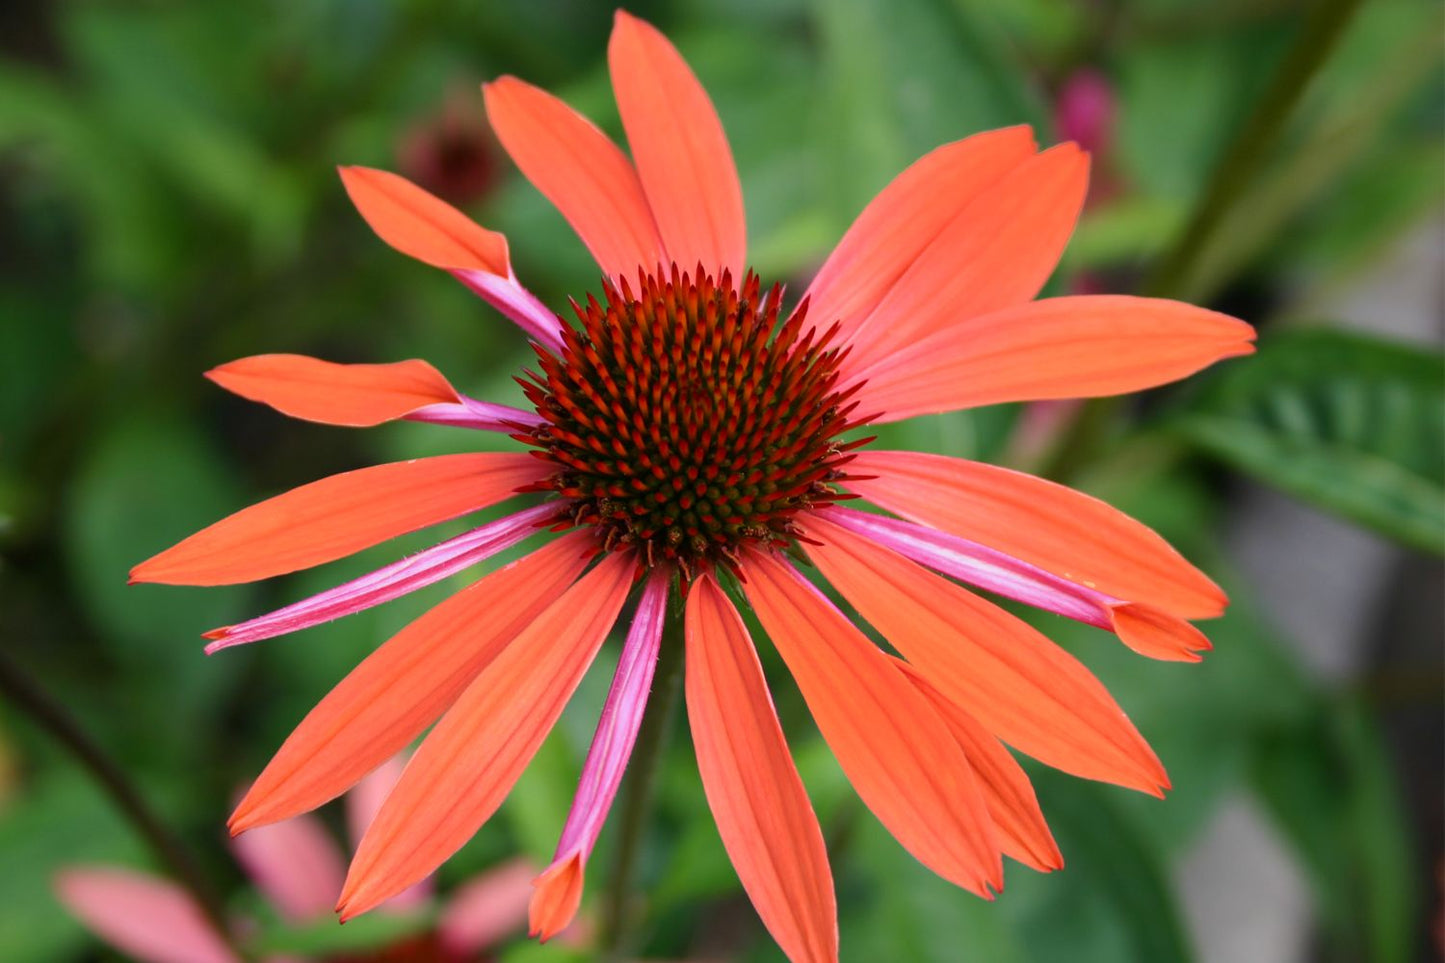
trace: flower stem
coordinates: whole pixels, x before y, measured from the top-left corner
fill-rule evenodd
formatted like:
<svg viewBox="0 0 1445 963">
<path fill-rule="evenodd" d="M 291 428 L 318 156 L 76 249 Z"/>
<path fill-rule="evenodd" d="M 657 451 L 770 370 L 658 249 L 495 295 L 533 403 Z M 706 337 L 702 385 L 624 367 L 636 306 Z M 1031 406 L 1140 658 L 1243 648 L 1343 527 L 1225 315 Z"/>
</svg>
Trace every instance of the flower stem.
<svg viewBox="0 0 1445 963">
<path fill-rule="evenodd" d="M 621 817 L 613 863 L 604 895 L 599 946 L 603 963 L 618 963 L 628 957 L 628 924 L 632 915 L 632 887 L 637 863 L 652 805 L 653 787 L 676 709 L 684 660 L 683 620 L 680 608 L 670 607 L 665 621 L 653 689 L 630 760 L 624 785 Z"/>
<path fill-rule="evenodd" d="M 170 830 L 145 800 L 121 767 L 96 744 L 62 704 L 51 695 L 0 647 L 0 693 L 66 749 L 109 795 L 125 817 L 145 840 L 178 881 L 190 894 L 220 937 L 233 947 L 240 959 L 248 958 L 234 946 L 221 902 L 180 838 Z"/>
</svg>

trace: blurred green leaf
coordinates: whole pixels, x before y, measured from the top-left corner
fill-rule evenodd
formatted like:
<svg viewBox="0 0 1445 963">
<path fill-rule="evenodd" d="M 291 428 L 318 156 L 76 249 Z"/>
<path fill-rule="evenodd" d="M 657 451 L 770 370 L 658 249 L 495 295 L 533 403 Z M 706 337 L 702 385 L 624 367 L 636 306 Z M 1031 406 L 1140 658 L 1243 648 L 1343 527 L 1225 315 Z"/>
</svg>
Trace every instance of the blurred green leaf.
<svg viewBox="0 0 1445 963">
<path fill-rule="evenodd" d="M 1438 553 L 1445 551 L 1445 360 L 1438 354 L 1353 333 L 1327 329 L 1302 329 L 1266 337 L 1256 357 L 1234 364 L 1176 420 L 1176 428 L 1199 447 L 1269 484 L 1417 548 Z"/>
</svg>

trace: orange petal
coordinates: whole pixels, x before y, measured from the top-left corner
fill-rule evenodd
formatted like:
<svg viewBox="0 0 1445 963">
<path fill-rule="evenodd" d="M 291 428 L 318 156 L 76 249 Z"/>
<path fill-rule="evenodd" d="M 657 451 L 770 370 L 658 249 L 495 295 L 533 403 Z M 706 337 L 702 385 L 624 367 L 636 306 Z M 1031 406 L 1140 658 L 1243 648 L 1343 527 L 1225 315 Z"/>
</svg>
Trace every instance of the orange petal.
<svg viewBox="0 0 1445 963">
<path fill-rule="evenodd" d="M 1138 653 L 1152 658 L 1171 661 L 1197 662 L 1201 660 L 1200 652 L 1212 650 L 1212 644 L 1198 629 L 1179 618 L 1146 605 L 1135 603 L 1125 603 L 1109 608 L 1114 631 L 1125 644 Z"/>
<path fill-rule="evenodd" d="M 479 270 L 504 277 L 511 275 L 507 244 L 503 235 L 483 228 L 457 209 L 403 178 L 382 170 L 354 166 L 338 168 L 346 189 L 357 209 L 380 238 L 395 249 L 432 266 L 454 270 Z"/>
<path fill-rule="evenodd" d="M 1020 472 L 946 456 L 900 451 L 858 451 L 848 471 L 866 477 L 849 479 L 846 487 L 897 515 L 991 547 L 1058 575 L 1118 598 L 1142 601 L 1182 618 L 1207 618 L 1222 614 L 1227 601 L 1224 592 L 1152 530 L 1100 500 L 1061 485 Z"/>
<path fill-rule="evenodd" d="M 772 937 L 793 962 L 837 960 L 838 948 L 836 905 L 824 840 L 816 817 L 791 758 L 753 644 L 738 613 L 710 575 L 703 575 L 691 586 L 686 609 L 686 693 L 688 714 L 704 790 L 726 849 L 746 892 Z"/>
<path fill-rule="evenodd" d="M 580 907 L 585 878 L 580 850 L 546 870 L 533 881 L 534 893 L 528 905 L 528 934 L 544 943 L 572 924 Z"/>
<path fill-rule="evenodd" d="M 608 59 L 615 96 L 637 169 L 665 246 L 672 260 L 687 271 L 700 261 L 710 271 L 729 270 L 736 281 L 741 279 L 746 257 L 745 217 L 741 188 L 726 135 L 708 95 L 675 47 L 653 26 L 618 9 L 609 45 Z"/>
<path fill-rule="evenodd" d="M 1046 872 L 1063 867 L 1063 858 L 1042 814 L 1033 788 L 1023 769 L 1003 745 L 962 708 L 945 697 L 908 663 L 896 659 L 896 664 L 927 698 L 945 722 L 967 757 L 978 778 L 1004 853 L 1037 871 Z"/>
<path fill-rule="evenodd" d="M 225 389 L 250 400 L 266 404 L 291 417 L 327 424 L 367 427 L 393 420 L 431 404 L 459 402 L 460 397 L 444 376 L 427 362 L 415 359 L 388 364 L 338 364 L 296 354 L 270 354 L 242 358 L 207 371 L 206 376 Z"/>
<path fill-rule="evenodd" d="M 1035 148 L 1032 131 L 1025 125 L 978 134 L 934 149 L 906 169 L 867 205 L 820 269 L 807 291 L 810 317 L 823 328 L 837 321 L 846 340 L 878 305 L 909 268 L 954 218 L 1009 170 L 1031 157 Z"/>
<path fill-rule="evenodd" d="M 1087 187 L 1089 158 L 1071 143 L 1057 146 L 1026 160 L 992 183 L 947 226 L 910 266 L 860 328 L 854 339 L 855 350 L 848 360 L 850 374 L 875 365 L 881 358 L 962 321 L 1033 299 L 1052 273 L 1075 225 Z"/>
<path fill-rule="evenodd" d="M 504 77 L 483 86 L 487 114 L 500 141 L 524 175 L 563 214 L 607 275 L 632 277 L 640 266 L 651 272 L 666 259 L 654 218 L 635 169 L 619 148 L 594 125 L 557 98 L 514 77 Z"/>
<path fill-rule="evenodd" d="M 1178 380 L 1223 359 L 1253 352 L 1254 331 L 1248 324 L 1223 314 L 1175 301 L 1137 297 L 1096 295 L 1053 298 L 1014 306 L 954 323 L 897 351 L 884 362 L 859 374 L 869 381 L 860 396 L 868 409 L 886 412 L 881 421 L 1004 402 L 1106 396 L 1142 390 Z"/>
<path fill-rule="evenodd" d="M 565 536 L 486 576 L 429 610 L 376 649 L 318 703 L 286 740 L 238 806 L 229 823 L 233 834 L 312 810 L 344 792 L 407 745 L 450 706 L 478 674 L 494 660 L 522 630 L 571 585 L 584 568 L 591 541 L 583 532 Z"/>
<path fill-rule="evenodd" d="M 965 756 L 936 712 L 880 650 L 789 565 L 755 552 L 745 557 L 741 567 L 746 595 L 794 677 L 820 731 L 862 800 L 908 851 L 940 876 L 985 898 L 1002 886 L 1002 868 L 996 838 L 980 789 Z"/>
<path fill-rule="evenodd" d="M 1050 766 L 1081 776 L 1106 781 L 1158 795 L 1168 781 L 1156 756 L 1100 682 L 1074 658 L 1020 620 L 898 554 L 814 515 L 806 521 L 805 532 L 823 544 L 806 546 L 808 554 L 831 584 L 946 698 L 964 707 L 997 737 Z"/>
<path fill-rule="evenodd" d="M 474 453 L 431 457 L 369 467 L 324 478 L 241 510 L 136 566 L 130 573 L 130 581 L 185 585 L 216 585 L 242 583 L 284 574 L 338 559 L 388 539 L 492 505 L 511 496 L 519 486 L 540 480 L 548 472 L 543 463 L 525 453 Z"/>
<path fill-rule="evenodd" d="M 630 588 L 636 562 L 625 554 L 610 554 L 535 619 L 475 678 L 422 744 L 357 849 L 338 907 L 343 920 L 363 913 L 428 875 L 465 843 L 496 810 L 543 741 L 613 625 Z"/>
</svg>

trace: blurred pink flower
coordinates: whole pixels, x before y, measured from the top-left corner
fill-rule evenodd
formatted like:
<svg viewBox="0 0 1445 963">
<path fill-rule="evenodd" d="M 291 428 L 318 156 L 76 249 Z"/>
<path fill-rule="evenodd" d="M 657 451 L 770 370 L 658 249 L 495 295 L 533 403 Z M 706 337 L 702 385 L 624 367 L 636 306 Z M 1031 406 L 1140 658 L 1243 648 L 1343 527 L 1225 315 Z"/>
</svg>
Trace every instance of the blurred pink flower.
<svg viewBox="0 0 1445 963">
<path fill-rule="evenodd" d="M 230 947 L 237 941 L 219 934 L 184 889 L 165 879 L 126 869 L 96 866 L 67 869 L 58 874 L 54 884 L 61 902 L 99 938 L 143 963 L 241 963 Z M 231 840 L 237 861 L 275 911 L 290 924 L 303 924 L 330 918 L 345 876 L 345 855 L 318 818 L 306 815 L 252 830 Z M 328 963 L 420 963 L 470 960 L 512 933 L 523 930 L 535 867 L 516 859 L 471 880 L 459 888 L 441 909 L 435 928 L 368 953 L 326 957 Z M 346 797 L 346 820 L 353 843 L 361 837 L 402 772 L 404 760 L 397 756 L 364 779 Z M 433 896 L 429 878 L 398 894 L 377 909 L 396 914 L 421 914 Z M 269 956 L 262 963 L 310 963 L 311 958 Z M 251 928 L 243 919 L 233 928 L 238 938 Z"/>
<path fill-rule="evenodd" d="M 447 97 L 441 110 L 414 123 L 402 134 L 396 149 L 399 167 L 406 177 L 456 205 L 465 206 L 485 196 L 497 182 L 499 169 L 497 140 L 476 109 L 473 87 L 464 91 L 455 90 Z"/>
<path fill-rule="evenodd" d="M 1055 104 L 1055 129 L 1061 140 L 1074 140 L 1082 148 L 1097 157 L 1109 153 L 1112 146 L 1116 111 L 1116 101 L 1112 86 L 1106 77 L 1097 70 L 1086 68 L 1071 74 L 1060 87 Z"/>
</svg>

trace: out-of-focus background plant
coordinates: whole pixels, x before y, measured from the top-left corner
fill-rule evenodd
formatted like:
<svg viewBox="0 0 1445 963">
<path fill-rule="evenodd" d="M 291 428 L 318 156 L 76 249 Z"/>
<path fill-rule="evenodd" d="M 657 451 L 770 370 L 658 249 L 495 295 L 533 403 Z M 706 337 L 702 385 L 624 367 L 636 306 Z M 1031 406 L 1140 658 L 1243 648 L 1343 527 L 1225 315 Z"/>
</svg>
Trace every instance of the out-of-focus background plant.
<svg viewBox="0 0 1445 963">
<path fill-rule="evenodd" d="M 1004 896 L 989 906 L 930 876 L 859 810 L 791 688 L 774 691 L 833 850 L 846 961 L 1411 961 L 1437 958 L 1441 936 L 1442 650 L 1440 554 L 1445 547 L 1445 362 L 1440 358 L 1445 11 L 1432 0 L 1095 0 L 649 0 L 632 6 L 672 35 L 712 94 L 732 140 L 746 194 L 753 263 L 766 278 L 803 279 L 874 192 L 927 148 L 986 128 L 1031 122 L 1044 142 L 1075 137 L 1095 154 L 1091 203 L 1052 289 L 1162 293 L 1222 308 L 1260 327 L 1259 354 L 1138 402 L 996 408 L 889 427 L 888 442 L 1038 470 L 1096 493 L 1151 523 L 1226 584 L 1236 604 L 1209 632 L 1217 648 L 1196 668 L 1133 659 L 1096 632 L 1052 617 L 1033 618 L 1100 673 L 1169 766 L 1175 788 L 1166 803 L 1034 772 L 1068 867 L 1046 877 L 1011 868 Z M 205 658 L 198 634 L 343 580 L 396 548 L 262 585 L 203 591 L 124 585 L 128 566 L 243 504 L 326 473 L 475 443 L 456 432 L 413 425 L 357 432 L 292 422 L 213 389 L 200 372 L 243 354 L 293 350 L 347 362 L 431 358 L 468 394 L 504 400 L 526 351 L 511 326 L 445 276 L 389 252 L 349 208 L 333 165 L 352 162 L 399 170 L 509 236 L 518 273 L 550 305 L 597 287 L 595 268 L 560 218 L 513 170 L 489 136 L 476 84 L 508 72 L 550 88 L 615 132 L 604 56 L 611 6 L 586 0 L 280 0 L 206 3 L 10 0 L 0 10 L 0 648 L 0 961 L 115 960 L 59 904 L 51 880 L 62 868 L 104 862 L 171 876 L 188 865 L 228 915 L 259 905 L 222 839 L 229 799 L 316 700 L 371 648 L 450 590 L 444 586 L 297 636 Z M 779 960 L 742 896 L 705 807 L 683 728 L 665 758 L 657 819 L 645 842 L 636 953 L 653 958 Z M 544 864 L 557 838 L 607 679 L 594 673 L 500 815 L 439 876 L 441 893 L 518 853 Z M 15 692 L 42 690 L 114 766 L 185 857 L 167 859 Z M 303 942 L 309 959 L 381 949 L 393 930 L 294 929 L 272 915 L 248 936 L 258 953 Z M 517 942 L 493 950 L 513 962 L 587 958 L 580 946 Z"/>
</svg>

